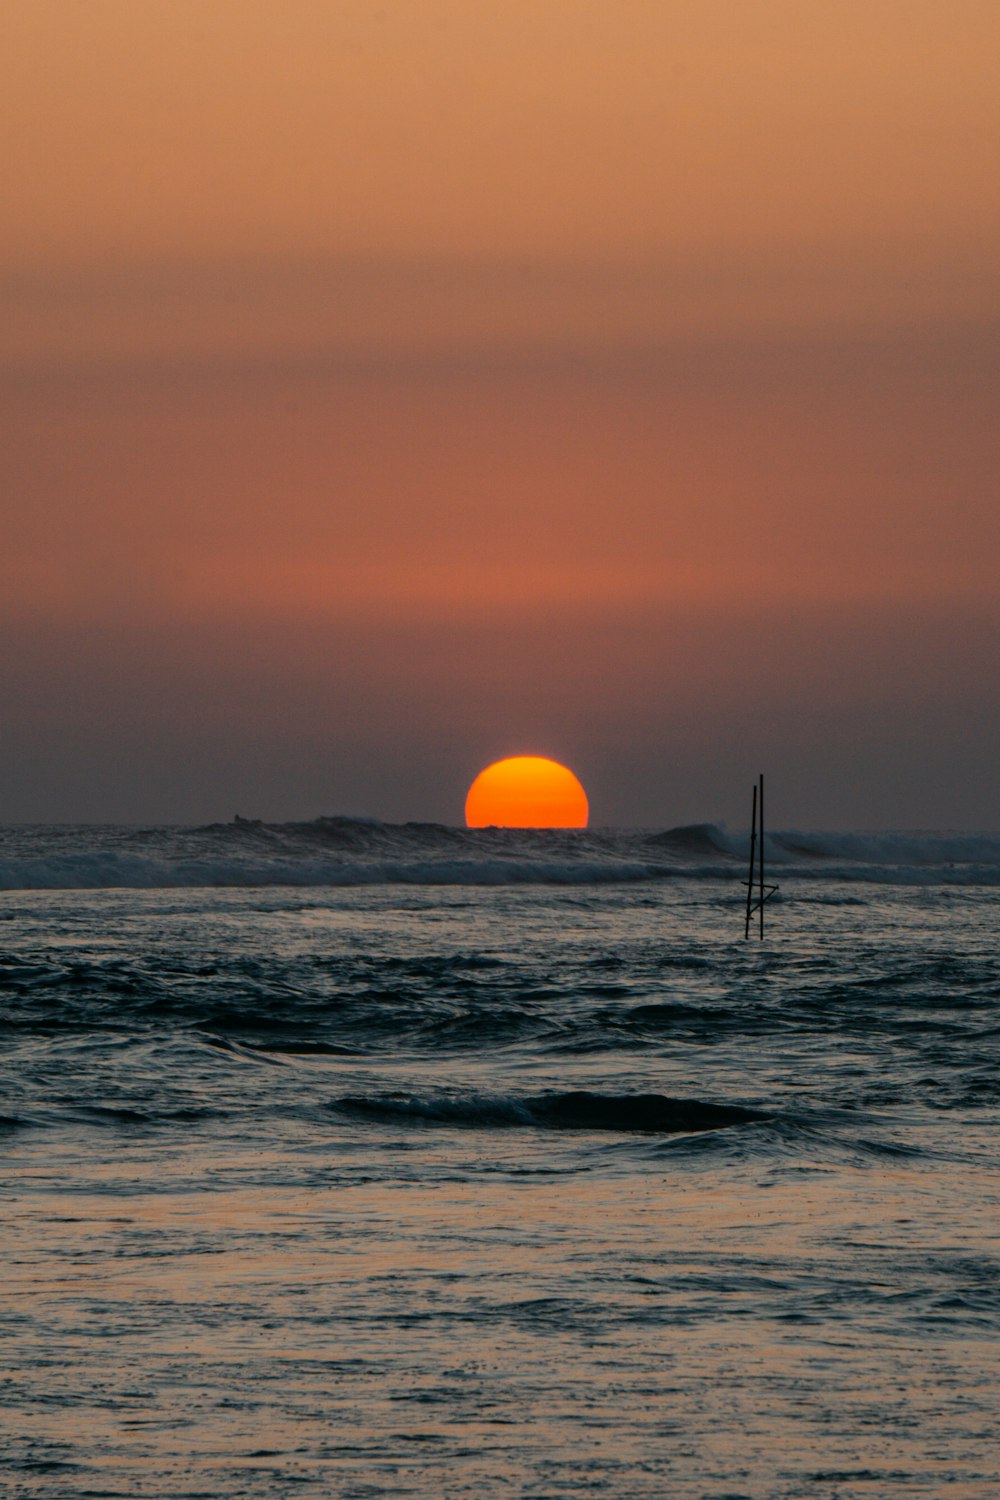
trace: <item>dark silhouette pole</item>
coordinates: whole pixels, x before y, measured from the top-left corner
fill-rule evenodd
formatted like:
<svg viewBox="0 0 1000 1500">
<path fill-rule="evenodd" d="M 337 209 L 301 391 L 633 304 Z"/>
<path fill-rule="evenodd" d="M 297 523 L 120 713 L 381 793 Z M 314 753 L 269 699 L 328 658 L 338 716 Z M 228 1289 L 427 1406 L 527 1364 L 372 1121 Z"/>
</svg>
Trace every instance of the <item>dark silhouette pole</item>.
<svg viewBox="0 0 1000 1500">
<path fill-rule="evenodd" d="M 764 830 L 764 796 L 763 777 L 761 773 L 753 791 L 748 878 L 744 937 L 748 940 L 751 918 L 755 911 L 759 913 L 759 939 L 764 939 L 764 904 L 778 889 L 778 885 L 767 885 L 765 881 Z M 756 861 L 756 879 L 755 874 L 755 857 Z"/>
<path fill-rule="evenodd" d="M 746 910 L 745 923 L 745 939 L 749 938 L 749 929 L 753 907 L 752 903 L 753 895 L 757 813 L 757 787 L 755 783 L 753 790 L 752 814 L 750 840 L 749 871 L 748 869 Z"/>
<path fill-rule="evenodd" d="M 759 879 L 760 898 L 759 905 L 760 939 L 763 940 L 764 932 L 764 903 L 766 898 L 765 891 L 764 866 L 764 785 L 762 772 L 759 776 Z"/>
</svg>

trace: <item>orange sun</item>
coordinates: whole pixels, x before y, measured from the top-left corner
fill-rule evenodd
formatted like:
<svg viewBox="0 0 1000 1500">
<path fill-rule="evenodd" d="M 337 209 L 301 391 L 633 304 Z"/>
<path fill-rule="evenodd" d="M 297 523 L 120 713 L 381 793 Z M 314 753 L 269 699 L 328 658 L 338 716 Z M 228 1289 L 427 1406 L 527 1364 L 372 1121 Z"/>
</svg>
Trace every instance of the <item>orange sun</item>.
<svg viewBox="0 0 1000 1500">
<path fill-rule="evenodd" d="M 588 801 L 581 783 L 569 769 L 550 759 L 532 756 L 519 756 L 505 759 L 490 765 L 475 778 L 468 792 L 465 807 L 466 825 L 471 828 L 491 826 L 514 828 L 580 828 L 588 826 Z"/>
</svg>

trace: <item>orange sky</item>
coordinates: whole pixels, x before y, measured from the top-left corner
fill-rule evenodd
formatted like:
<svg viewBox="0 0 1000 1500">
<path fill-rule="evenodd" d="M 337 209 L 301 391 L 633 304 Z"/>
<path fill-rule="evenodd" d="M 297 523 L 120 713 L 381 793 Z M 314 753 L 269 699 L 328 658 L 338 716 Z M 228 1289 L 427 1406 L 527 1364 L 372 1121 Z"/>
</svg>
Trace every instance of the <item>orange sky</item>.
<svg viewBox="0 0 1000 1500">
<path fill-rule="evenodd" d="M 470 775 L 500 754 L 538 752 L 572 764 L 590 793 L 592 821 L 656 822 L 738 814 L 761 755 L 788 788 L 787 822 L 997 824 L 997 411 L 1000 10 L 992 3 L 657 0 L 298 0 L 284 8 L 263 0 L 9 0 L 1 18 L 0 364 L 6 473 L 0 607 L 12 646 L 1 671 L 11 728 L 0 802 L 3 817 L 193 817 L 357 811 L 458 821 Z"/>
</svg>

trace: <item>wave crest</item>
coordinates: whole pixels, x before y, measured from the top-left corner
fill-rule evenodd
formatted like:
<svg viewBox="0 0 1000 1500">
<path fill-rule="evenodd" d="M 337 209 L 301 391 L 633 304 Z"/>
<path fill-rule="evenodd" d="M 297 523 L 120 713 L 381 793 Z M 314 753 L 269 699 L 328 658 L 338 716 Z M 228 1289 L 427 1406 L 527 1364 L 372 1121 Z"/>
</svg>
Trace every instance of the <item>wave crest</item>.
<svg viewBox="0 0 1000 1500">
<path fill-rule="evenodd" d="M 741 880 L 749 839 L 710 822 L 660 830 L 555 830 L 467 829 L 432 823 L 385 824 L 372 819 L 333 816 L 276 825 L 244 818 L 193 828 L 61 827 L 6 828 L 0 837 L 0 889 L 61 889 L 382 885 L 392 883 L 427 885 L 602 884 L 685 878 Z M 860 880 L 918 884 L 1000 884 L 1000 834 L 806 833 L 782 831 L 767 835 L 766 853 L 773 870 L 817 880 Z"/>
</svg>

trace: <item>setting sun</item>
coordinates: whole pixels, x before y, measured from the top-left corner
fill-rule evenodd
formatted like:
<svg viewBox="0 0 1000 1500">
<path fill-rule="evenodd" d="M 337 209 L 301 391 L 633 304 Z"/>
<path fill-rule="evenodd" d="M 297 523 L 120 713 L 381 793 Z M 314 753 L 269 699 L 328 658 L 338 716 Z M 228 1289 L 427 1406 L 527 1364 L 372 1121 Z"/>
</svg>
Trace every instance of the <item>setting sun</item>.
<svg viewBox="0 0 1000 1500">
<path fill-rule="evenodd" d="M 491 826 L 515 828 L 580 828 L 588 826 L 588 801 L 580 780 L 566 767 L 549 759 L 532 756 L 506 758 L 490 765 L 475 778 L 468 792 L 465 807 L 466 824 L 470 829 Z"/>
</svg>

